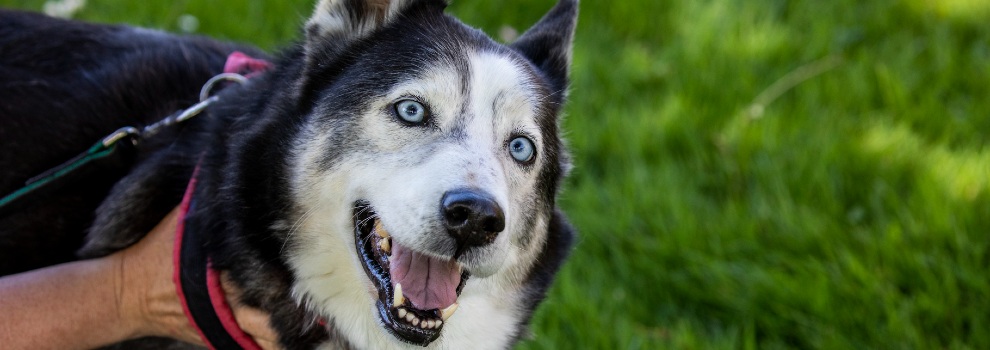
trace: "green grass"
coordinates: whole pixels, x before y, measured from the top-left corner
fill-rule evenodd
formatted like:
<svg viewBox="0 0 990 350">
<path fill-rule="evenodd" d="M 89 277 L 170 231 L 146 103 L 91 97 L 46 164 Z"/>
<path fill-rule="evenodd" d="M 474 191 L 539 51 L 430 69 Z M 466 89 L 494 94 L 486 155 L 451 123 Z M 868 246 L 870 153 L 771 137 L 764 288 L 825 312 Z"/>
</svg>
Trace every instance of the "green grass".
<svg viewBox="0 0 990 350">
<path fill-rule="evenodd" d="M 534 321 L 534 337 L 520 346 L 527 349 L 623 348 L 730 349 L 823 348 L 990 349 L 990 40 L 990 0 L 850 0 L 816 1 L 652 0 L 584 1 L 575 54 L 572 99 L 565 124 L 577 164 L 560 201 L 581 233 L 576 250 Z M 312 2 L 174 1 L 114 1 L 89 4 L 77 17 L 96 21 L 123 22 L 175 30 L 178 16 L 188 12 L 200 20 L 199 32 L 273 48 L 294 38 L 312 6 Z M 541 16 L 552 0 L 457 1 L 450 11 L 495 35 L 503 25 L 523 29 Z M 0 0 L 0 5 L 39 9 L 38 1 Z"/>
</svg>

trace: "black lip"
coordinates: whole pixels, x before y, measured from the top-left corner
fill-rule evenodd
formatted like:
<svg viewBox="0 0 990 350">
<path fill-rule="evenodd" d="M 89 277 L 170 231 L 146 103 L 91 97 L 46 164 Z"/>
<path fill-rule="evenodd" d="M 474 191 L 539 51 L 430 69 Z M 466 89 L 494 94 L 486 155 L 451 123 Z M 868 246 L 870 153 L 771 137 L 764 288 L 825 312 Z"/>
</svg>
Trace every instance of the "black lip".
<svg viewBox="0 0 990 350">
<path fill-rule="evenodd" d="M 376 241 L 372 234 L 374 219 L 376 215 L 370 203 L 363 201 L 358 201 L 354 206 L 354 215 L 355 245 L 356 251 L 369 278 L 375 286 L 378 292 L 378 299 L 376 303 L 381 323 L 388 331 L 401 340 L 415 345 L 426 346 L 433 342 L 440 336 L 443 326 L 433 329 L 425 329 L 400 322 L 397 312 L 397 306 L 393 304 L 394 289 L 392 285 L 389 271 L 386 267 L 387 262 L 376 256 L 373 251 L 373 245 Z M 408 300 L 401 307 L 422 319 L 440 319 L 440 310 L 421 310 L 413 308 Z M 460 294 L 470 274 L 465 270 L 461 277 L 461 281 L 457 288 L 457 294 Z"/>
</svg>

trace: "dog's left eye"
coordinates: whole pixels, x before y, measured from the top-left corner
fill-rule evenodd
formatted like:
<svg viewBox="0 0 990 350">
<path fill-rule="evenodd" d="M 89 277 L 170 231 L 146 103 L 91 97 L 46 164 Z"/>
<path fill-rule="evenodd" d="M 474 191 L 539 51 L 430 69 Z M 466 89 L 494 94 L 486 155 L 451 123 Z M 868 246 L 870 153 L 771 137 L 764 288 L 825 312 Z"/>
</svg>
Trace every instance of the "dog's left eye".
<svg viewBox="0 0 990 350">
<path fill-rule="evenodd" d="M 511 156 L 516 160 L 522 163 L 527 163 L 533 159 L 535 151 L 533 143 L 530 139 L 521 136 L 511 140 L 508 146 Z"/>
<path fill-rule="evenodd" d="M 395 103 L 395 112 L 403 121 L 414 124 L 420 124 L 426 119 L 427 113 L 425 106 L 418 102 L 411 100 L 403 100 Z"/>
</svg>

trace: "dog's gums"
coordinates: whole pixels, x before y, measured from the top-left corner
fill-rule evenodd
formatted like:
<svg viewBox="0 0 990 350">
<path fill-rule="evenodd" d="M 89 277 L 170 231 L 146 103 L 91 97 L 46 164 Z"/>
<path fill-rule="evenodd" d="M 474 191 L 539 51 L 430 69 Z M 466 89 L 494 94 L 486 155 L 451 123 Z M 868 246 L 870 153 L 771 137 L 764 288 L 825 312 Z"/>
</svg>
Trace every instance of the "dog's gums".
<svg viewBox="0 0 990 350">
<path fill-rule="evenodd" d="M 444 325 L 459 307 L 456 302 L 470 274 L 453 261 L 444 261 L 414 252 L 397 244 L 387 231 L 369 203 L 361 201 L 354 206 L 355 241 L 357 253 L 368 276 L 378 291 L 378 297 L 376 303 L 381 323 L 388 331 L 400 339 L 410 343 L 425 346 L 437 339 Z M 425 268 L 432 279 L 424 283 L 420 282 L 408 297 L 403 291 L 403 287 L 399 280 L 404 277 L 424 273 L 413 269 Z M 397 263 L 401 260 L 406 266 L 392 266 L 393 262 Z M 449 276 L 437 278 L 436 274 Z M 393 273 L 402 275 L 393 277 Z"/>
</svg>

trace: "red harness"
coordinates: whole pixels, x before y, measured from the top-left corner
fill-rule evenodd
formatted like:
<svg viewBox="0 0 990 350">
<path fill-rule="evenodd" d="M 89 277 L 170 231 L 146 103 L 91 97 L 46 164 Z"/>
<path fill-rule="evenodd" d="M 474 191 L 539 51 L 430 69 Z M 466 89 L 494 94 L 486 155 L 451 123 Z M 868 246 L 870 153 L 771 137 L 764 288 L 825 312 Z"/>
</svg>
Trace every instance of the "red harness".
<svg viewBox="0 0 990 350">
<path fill-rule="evenodd" d="M 173 253 L 173 280 L 185 314 L 203 341 L 211 349 L 237 349 L 260 350 L 261 348 L 252 338 L 239 327 L 230 306 L 227 302 L 221 283 L 220 272 L 212 268 L 209 258 L 204 249 L 204 236 L 195 234 L 185 235 L 186 229 L 196 224 L 188 220 L 188 213 L 195 204 L 194 196 L 199 170 L 197 165 L 189 182 L 180 207 Z M 230 54 L 224 68 L 224 73 L 238 73 L 250 78 L 272 67 L 269 62 L 252 58 L 240 52 Z"/>
<path fill-rule="evenodd" d="M 185 314 L 204 342 L 212 349 L 227 349 L 234 345 L 244 349 L 261 350 L 260 346 L 240 328 L 226 299 L 220 280 L 220 273 L 211 267 L 208 257 L 202 256 L 189 257 L 189 251 L 203 252 L 199 249 L 187 249 L 192 238 L 186 239 L 185 231 L 187 215 L 192 205 L 199 170 L 197 166 L 188 185 L 180 207 L 173 253 L 173 263 L 174 269 L 173 280 Z M 196 264 L 196 262 L 206 262 L 203 264 Z M 209 317 L 211 312 L 215 319 Z"/>
</svg>

